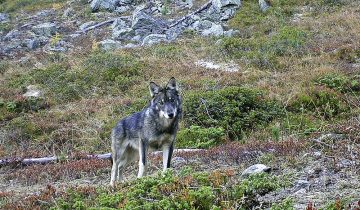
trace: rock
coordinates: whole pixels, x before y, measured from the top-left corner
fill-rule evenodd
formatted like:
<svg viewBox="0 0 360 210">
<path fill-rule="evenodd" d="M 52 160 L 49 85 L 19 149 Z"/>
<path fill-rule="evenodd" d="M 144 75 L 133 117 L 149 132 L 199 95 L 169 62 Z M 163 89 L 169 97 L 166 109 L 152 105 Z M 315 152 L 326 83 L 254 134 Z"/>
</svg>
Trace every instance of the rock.
<svg viewBox="0 0 360 210">
<path fill-rule="evenodd" d="M 201 20 L 197 21 L 192 24 L 192 28 L 197 31 L 202 31 L 208 29 L 212 27 L 214 23 L 208 20 Z"/>
<path fill-rule="evenodd" d="M 305 180 L 300 180 L 302 179 L 298 180 L 295 182 L 294 188 L 293 186 L 293 191 L 298 191 L 302 189 L 309 189 L 310 184 L 309 181 Z"/>
<path fill-rule="evenodd" d="M 175 167 L 179 167 L 185 164 L 186 162 L 186 160 L 184 158 L 180 157 L 174 157 L 172 160 L 172 165 Z"/>
<path fill-rule="evenodd" d="M 68 8 L 64 11 L 63 16 L 65 18 L 67 18 L 73 16 L 75 14 L 74 9 L 70 7 L 71 8 Z"/>
<path fill-rule="evenodd" d="M 55 34 L 56 34 L 57 28 L 56 30 L 56 25 L 53 23 L 43 23 L 32 27 L 32 31 L 36 34 L 42 36 L 50 37 L 51 36 Z"/>
<path fill-rule="evenodd" d="M 52 15 L 55 15 L 55 10 L 51 9 L 47 10 L 43 10 L 36 13 L 37 18 L 38 17 L 42 17 L 43 18 L 48 17 Z"/>
<path fill-rule="evenodd" d="M 200 34 L 203 36 L 220 36 L 224 35 L 224 31 L 222 26 L 221 25 L 213 24 L 211 28 L 205 30 Z"/>
<path fill-rule="evenodd" d="M 135 35 L 135 31 L 131 28 L 126 28 L 124 29 L 116 30 L 114 29 L 112 34 L 112 38 L 118 40 L 127 40 L 132 39 Z"/>
<path fill-rule="evenodd" d="M 121 5 L 126 5 L 134 3 L 133 2 L 133 0 L 120 0 L 119 3 Z"/>
<path fill-rule="evenodd" d="M 165 34 L 151 34 L 147 36 L 143 39 L 143 41 L 141 45 L 144 46 L 150 46 L 154 44 L 156 44 L 162 42 L 168 42 L 167 37 Z"/>
<path fill-rule="evenodd" d="M 90 21 L 85 23 L 84 23 L 79 26 L 79 29 L 82 31 L 91 26 L 95 25 L 97 23 L 94 21 Z"/>
<path fill-rule="evenodd" d="M 15 38 L 19 36 L 20 34 L 20 32 L 18 30 L 14 29 L 10 31 L 4 36 L 3 40 L 6 41 L 10 41 L 10 40 Z"/>
<path fill-rule="evenodd" d="M 118 30 L 122 29 L 127 28 L 127 24 L 126 21 L 121 18 L 119 18 L 115 19 L 115 20 L 111 26 L 113 30 Z"/>
<path fill-rule="evenodd" d="M 0 13 L 0 23 L 3 23 L 9 21 L 9 15 L 5 13 Z"/>
<path fill-rule="evenodd" d="M 33 85 L 29 85 L 27 88 L 26 94 L 25 92 L 23 95 L 24 97 L 29 98 L 33 97 L 34 98 L 40 98 L 44 97 L 44 95 L 42 91 L 37 87 L 39 86 Z"/>
<path fill-rule="evenodd" d="M 130 6 L 119 6 L 121 7 L 117 7 L 115 10 L 116 13 L 118 14 L 122 14 L 132 9 L 131 8 Z"/>
<path fill-rule="evenodd" d="M 212 3 L 215 8 L 219 10 L 223 9 L 225 7 L 231 7 L 235 6 L 236 7 L 240 7 L 241 5 L 241 0 L 212 0 Z"/>
<path fill-rule="evenodd" d="M 31 50 L 33 50 L 41 46 L 39 45 L 41 44 L 39 40 L 37 39 L 29 39 L 25 41 L 26 47 Z"/>
<path fill-rule="evenodd" d="M 152 34 L 156 33 L 157 34 L 162 34 L 167 30 L 168 26 L 168 24 L 164 21 L 160 19 L 157 19 L 146 13 L 142 11 L 138 11 L 140 12 L 134 12 L 132 20 L 132 29 L 135 30 L 135 34 L 143 37 Z"/>
<path fill-rule="evenodd" d="M 243 177 L 246 177 L 250 175 L 263 172 L 267 172 L 267 173 L 271 171 L 271 168 L 265 165 L 261 164 L 257 164 L 253 165 L 244 170 L 242 174 Z"/>
<path fill-rule="evenodd" d="M 270 4 L 269 0 L 259 0 L 259 3 L 260 9 L 263 13 L 264 12 L 270 8 Z"/>
<path fill-rule="evenodd" d="M 119 4 L 120 4 L 120 0 L 92 0 L 90 6 L 93 12 L 95 12 L 99 10 L 103 10 L 114 11 Z"/>
<path fill-rule="evenodd" d="M 129 43 L 120 48 L 125 48 L 126 49 L 138 47 L 140 45 L 132 44 L 134 43 Z"/>
<path fill-rule="evenodd" d="M 226 37 L 232 37 L 240 34 L 240 31 L 238 30 L 231 29 L 227 31 L 226 32 L 225 30 L 223 35 Z"/>
<path fill-rule="evenodd" d="M 241 6 L 241 0 L 212 0 L 212 7 L 215 9 L 211 10 L 210 11 L 211 15 L 209 16 L 215 16 L 211 19 L 227 20 L 231 18 L 235 15 L 236 10 Z"/>
<path fill-rule="evenodd" d="M 120 49 L 122 46 L 120 41 L 110 40 L 112 39 L 106 39 L 108 40 L 104 40 L 100 42 L 99 41 L 99 45 L 100 49 L 107 51 L 108 50 Z"/>
</svg>

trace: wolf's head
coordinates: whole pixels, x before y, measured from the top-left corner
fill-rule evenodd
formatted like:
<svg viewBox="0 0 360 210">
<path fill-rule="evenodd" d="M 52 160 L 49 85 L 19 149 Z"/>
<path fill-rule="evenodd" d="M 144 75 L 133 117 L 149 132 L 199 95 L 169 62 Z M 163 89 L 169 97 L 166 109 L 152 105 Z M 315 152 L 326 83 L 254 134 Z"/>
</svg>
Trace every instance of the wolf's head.
<svg viewBox="0 0 360 210">
<path fill-rule="evenodd" d="M 172 77 L 169 81 L 166 86 L 162 88 L 153 82 L 150 82 L 150 84 L 149 88 L 151 96 L 152 96 L 151 105 L 154 106 L 157 111 L 159 111 L 160 117 L 164 117 L 168 119 L 174 119 L 181 111 L 181 98 L 179 94 L 179 90 L 174 77 Z"/>
</svg>

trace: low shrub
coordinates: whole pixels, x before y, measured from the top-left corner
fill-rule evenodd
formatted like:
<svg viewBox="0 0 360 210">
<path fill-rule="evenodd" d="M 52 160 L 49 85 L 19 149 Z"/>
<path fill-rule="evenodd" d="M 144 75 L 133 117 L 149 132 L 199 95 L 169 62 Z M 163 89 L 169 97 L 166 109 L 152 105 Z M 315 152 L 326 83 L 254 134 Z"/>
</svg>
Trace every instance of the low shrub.
<svg viewBox="0 0 360 210">
<path fill-rule="evenodd" d="M 311 113 L 316 116 L 321 117 L 325 119 L 330 119 L 348 111 L 348 107 L 339 94 L 334 91 L 324 88 L 318 89 L 312 89 L 304 93 L 297 95 L 289 105 L 288 110 L 296 112 L 300 112 Z"/>
<path fill-rule="evenodd" d="M 265 125 L 283 114 L 280 104 L 276 101 L 265 98 L 261 91 L 248 88 L 238 87 L 228 87 L 223 89 L 203 92 L 193 92 L 184 97 L 184 122 L 186 127 L 194 126 L 199 126 L 203 128 L 222 128 L 227 136 L 232 140 L 239 140 L 243 137 L 244 133 L 261 125 Z"/>
<path fill-rule="evenodd" d="M 176 147 L 185 148 L 209 148 L 217 145 L 223 142 L 224 142 L 224 137 L 225 133 L 223 128 L 212 128 L 214 127 L 206 128 L 202 128 L 199 126 L 190 126 L 190 128 L 181 129 L 177 134 Z"/>
<path fill-rule="evenodd" d="M 329 88 L 342 92 L 346 93 L 344 92 L 360 91 L 360 77 L 354 76 L 356 77 L 349 78 L 348 76 L 337 74 L 329 74 L 322 76 L 315 80 L 315 84 L 325 86 Z"/>
</svg>

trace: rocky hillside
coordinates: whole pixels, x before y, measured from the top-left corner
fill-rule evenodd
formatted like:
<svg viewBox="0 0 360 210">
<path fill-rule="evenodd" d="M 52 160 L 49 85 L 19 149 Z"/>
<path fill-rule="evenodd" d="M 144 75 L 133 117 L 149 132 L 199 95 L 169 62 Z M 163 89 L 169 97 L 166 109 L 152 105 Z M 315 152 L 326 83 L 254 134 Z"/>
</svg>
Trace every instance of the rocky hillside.
<svg viewBox="0 0 360 210">
<path fill-rule="evenodd" d="M 250 209 L 360 209 L 360 21 L 360 2 L 349 0 L 168 0 L 161 1 L 123 0 L 0 0 L 0 209 Z M 149 176 L 136 180 L 137 163 L 128 167 L 125 174 L 126 181 L 113 188 L 109 187 L 111 163 L 108 159 L 95 158 L 90 154 L 102 154 L 110 152 L 110 131 L 119 119 L 143 108 L 149 100 L 148 85 L 151 80 L 163 85 L 172 75 L 179 81 L 183 98 L 184 114 L 177 137 L 176 148 L 199 149 L 192 151 L 175 152 L 171 170 L 164 175 L 159 174 L 161 167 L 161 154 L 150 154 Z M 21 159 L 48 157 L 57 159 L 47 164 L 24 164 Z"/>
</svg>

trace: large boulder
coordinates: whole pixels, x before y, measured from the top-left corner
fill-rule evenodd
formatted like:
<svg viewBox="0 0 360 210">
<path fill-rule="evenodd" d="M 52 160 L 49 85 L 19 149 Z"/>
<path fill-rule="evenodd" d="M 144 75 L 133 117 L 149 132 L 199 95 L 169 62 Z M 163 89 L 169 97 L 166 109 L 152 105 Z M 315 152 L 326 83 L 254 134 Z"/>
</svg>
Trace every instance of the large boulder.
<svg viewBox="0 0 360 210">
<path fill-rule="evenodd" d="M 168 28 L 168 24 L 163 20 L 155 18 L 152 16 L 148 14 L 143 11 L 136 11 L 138 12 L 134 12 L 132 20 L 132 29 L 135 31 L 136 35 L 139 35 L 143 37 L 152 34 L 156 33 L 157 34 L 163 34 Z"/>
<path fill-rule="evenodd" d="M 49 37 L 56 34 L 57 29 L 56 28 L 56 24 L 52 23 L 43 23 L 32 27 L 32 31 L 36 34 L 40 36 L 44 36 Z"/>
<path fill-rule="evenodd" d="M 224 30 L 222 26 L 217 24 L 213 24 L 210 28 L 203 31 L 202 32 L 201 34 L 204 36 L 223 36 L 224 34 Z"/>
<path fill-rule="evenodd" d="M 113 11 L 117 8 L 116 7 L 120 5 L 120 0 L 92 0 L 91 4 L 90 5 L 93 12 L 95 12 L 99 10 L 104 10 Z"/>
</svg>

